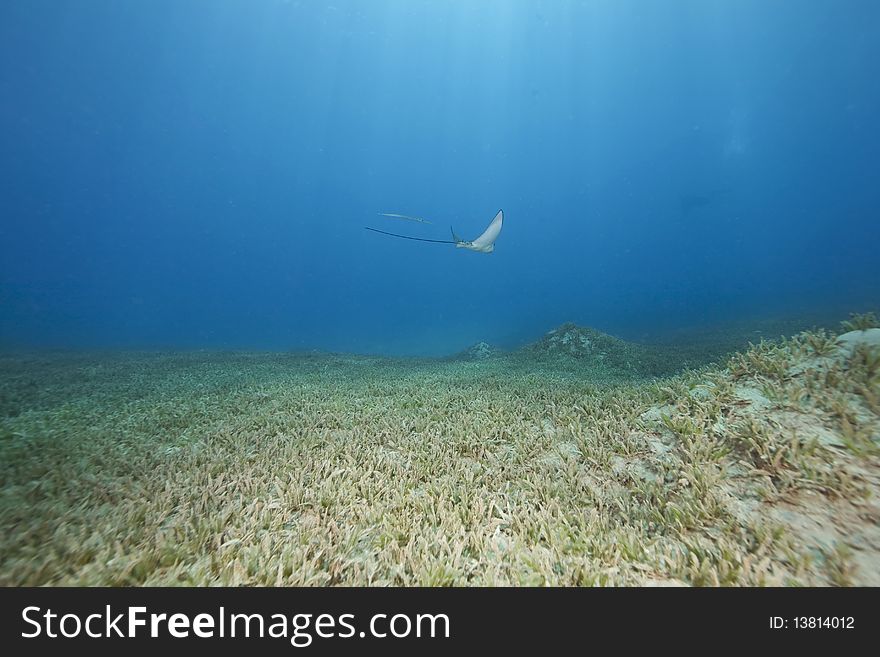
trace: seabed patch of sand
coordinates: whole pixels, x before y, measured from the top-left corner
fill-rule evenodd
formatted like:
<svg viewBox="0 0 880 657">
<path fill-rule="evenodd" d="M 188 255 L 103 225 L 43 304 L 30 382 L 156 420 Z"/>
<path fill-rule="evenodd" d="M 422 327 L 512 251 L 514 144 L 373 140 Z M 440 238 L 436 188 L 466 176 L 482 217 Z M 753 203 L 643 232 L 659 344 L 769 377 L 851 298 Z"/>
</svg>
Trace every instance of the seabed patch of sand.
<svg viewBox="0 0 880 657">
<path fill-rule="evenodd" d="M 656 351 L 567 324 L 514 355 L 483 346 L 456 359 L 411 361 L 326 354 L 226 354 L 10 355 L 0 358 L 0 585 L 880 585 L 880 329 L 850 331 L 841 336 L 816 331 L 753 346 L 717 364 L 678 371 L 672 351 Z"/>
</svg>

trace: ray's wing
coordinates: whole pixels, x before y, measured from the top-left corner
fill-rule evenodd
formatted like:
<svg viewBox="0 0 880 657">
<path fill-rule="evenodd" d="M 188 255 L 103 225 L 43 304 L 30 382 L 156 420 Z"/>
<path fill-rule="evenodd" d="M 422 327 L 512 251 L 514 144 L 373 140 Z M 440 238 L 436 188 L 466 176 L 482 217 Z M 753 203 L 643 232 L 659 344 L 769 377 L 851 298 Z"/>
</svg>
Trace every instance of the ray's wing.
<svg viewBox="0 0 880 657">
<path fill-rule="evenodd" d="M 499 210 L 492 221 L 482 235 L 481 235 L 472 242 L 473 246 L 478 247 L 486 247 L 492 245 L 499 235 L 502 228 L 503 218 L 503 211 Z"/>
</svg>

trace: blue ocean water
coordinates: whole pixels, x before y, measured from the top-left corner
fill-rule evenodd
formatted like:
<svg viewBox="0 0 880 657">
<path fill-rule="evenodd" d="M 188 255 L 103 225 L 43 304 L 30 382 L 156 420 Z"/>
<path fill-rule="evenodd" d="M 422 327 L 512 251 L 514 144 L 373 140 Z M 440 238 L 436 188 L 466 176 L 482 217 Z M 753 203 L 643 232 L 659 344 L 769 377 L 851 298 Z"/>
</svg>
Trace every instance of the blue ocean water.
<svg viewBox="0 0 880 657">
<path fill-rule="evenodd" d="M 840 313 L 878 306 L 880 102 L 880 2 L 845 0 L 532 1 L 306 0 L 7 0 L 0 5 L 0 347 L 60 347 L 318 349 L 395 354 L 446 354 L 479 340 L 514 346 L 568 319 L 625 337 L 648 339 L 670 330 L 787 313 Z M 449 239 L 449 225 L 465 238 L 477 237 L 500 208 L 506 224 L 490 255 L 371 234 L 365 226 L 431 239 Z M 427 217 L 431 225 L 384 218 L 380 211 Z"/>
</svg>

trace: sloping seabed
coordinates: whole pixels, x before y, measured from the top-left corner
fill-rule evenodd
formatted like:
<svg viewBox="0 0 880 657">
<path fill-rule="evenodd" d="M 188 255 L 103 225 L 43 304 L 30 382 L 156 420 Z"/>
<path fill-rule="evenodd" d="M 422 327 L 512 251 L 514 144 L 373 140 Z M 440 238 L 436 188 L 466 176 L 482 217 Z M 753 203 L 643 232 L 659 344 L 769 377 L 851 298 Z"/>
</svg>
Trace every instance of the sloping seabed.
<svg viewBox="0 0 880 657">
<path fill-rule="evenodd" d="M 568 324 L 512 355 L 480 348 L 481 357 L 422 361 L 321 354 L 9 354 L 0 360 L 0 579 L 3 585 L 655 585 L 880 585 L 880 345 L 872 317 L 858 317 L 838 335 L 819 330 L 753 346 L 710 365 L 695 366 L 718 356 L 719 351 L 643 347 Z"/>
</svg>

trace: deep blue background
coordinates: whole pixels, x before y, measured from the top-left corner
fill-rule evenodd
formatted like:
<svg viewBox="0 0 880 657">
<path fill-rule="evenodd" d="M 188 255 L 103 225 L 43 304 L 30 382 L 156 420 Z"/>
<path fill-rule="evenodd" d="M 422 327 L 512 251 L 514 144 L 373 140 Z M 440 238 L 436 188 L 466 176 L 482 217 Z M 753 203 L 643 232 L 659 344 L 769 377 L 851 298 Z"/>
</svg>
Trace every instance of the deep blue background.
<svg viewBox="0 0 880 657">
<path fill-rule="evenodd" d="M 671 329 L 764 315 L 863 309 L 878 302 L 880 103 L 880 2 L 773 0 L 645 2 L 334 0 L 325 2 L 150 0 L 7 0 L 0 5 L 0 345 L 332 349 L 394 353 L 443 353 L 480 339 L 512 346 L 568 319 L 628 337 L 648 339 Z M 507 216 L 495 253 L 486 255 L 370 234 L 363 226 L 447 240 L 449 223 L 466 239 L 477 236 L 500 207 Z M 378 211 L 430 217 L 430 226 L 378 217 Z"/>
</svg>

